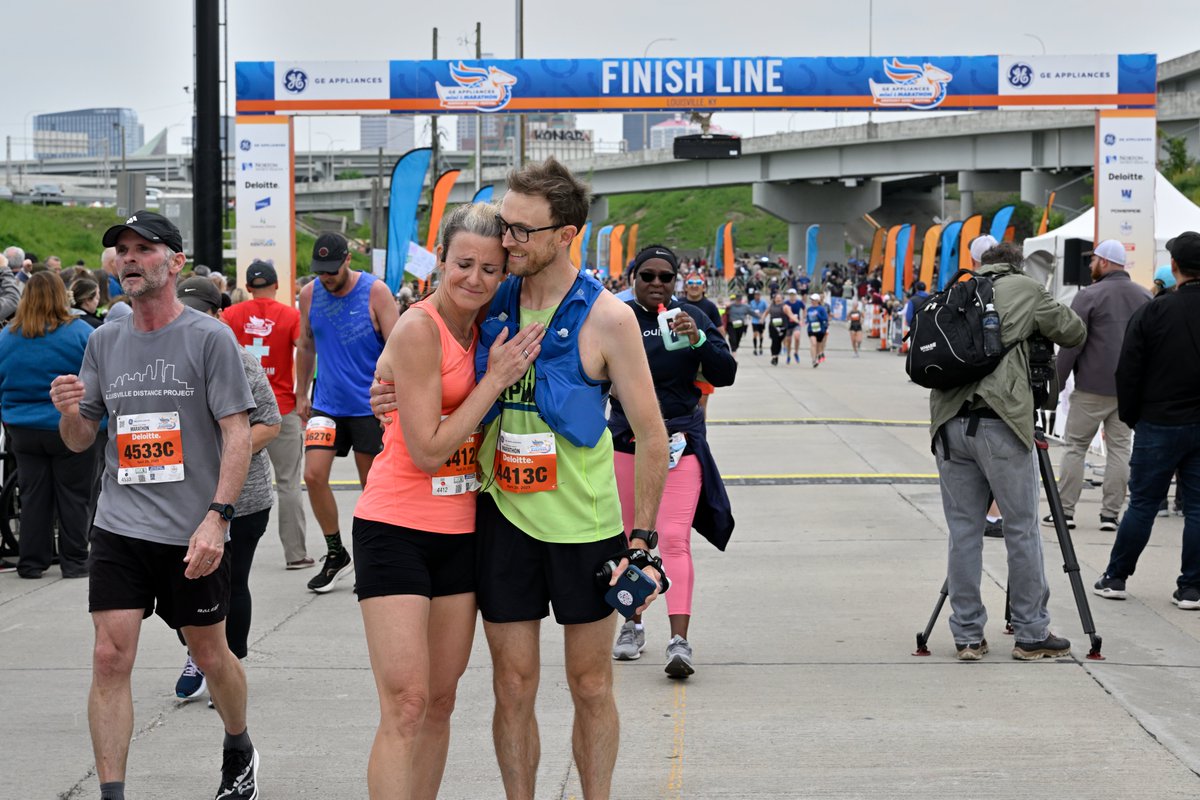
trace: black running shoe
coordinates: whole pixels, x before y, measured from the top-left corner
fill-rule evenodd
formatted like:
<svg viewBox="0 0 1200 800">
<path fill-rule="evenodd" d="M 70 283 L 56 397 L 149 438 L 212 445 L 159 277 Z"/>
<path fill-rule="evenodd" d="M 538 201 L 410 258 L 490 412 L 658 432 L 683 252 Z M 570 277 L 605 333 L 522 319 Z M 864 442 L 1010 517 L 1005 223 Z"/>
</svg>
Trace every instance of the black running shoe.
<svg viewBox="0 0 1200 800">
<path fill-rule="evenodd" d="M 1110 599 L 1119 600 L 1123 600 L 1127 597 L 1125 579 L 1115 578 L 1104 573 L 1095 583 L 1093 589 L 1093 593 L 1099 596 Z"/>
<path fill-rule="evenodd" d="M 1016 642 L 1012 654 L 1013 658 L 1019 660 L 1037 660 L 1043 658 L 1058 658 L 1070 655 L 1070 641 L 1064 638 L 1049 634 L 1046 638 L 1038 642 Z"/>
<path fill-rule="evenodd" d="M 351 558 L 348 551 L 343 549 L 338 556 L 328 554 L 322 558 L 323 564 L 321 569 L 307 584 L 307 588 L 316 593 L 326 593 L 332 590 L 338 579 L 348 572 L 351 567 Z"/>
<path fill-rule="evenodd" d="M 259 755 L 255 748 L 249 752 L 233 749 L 224 749 L 221 784 L 213 800 L 257 800 L 259 793 L 256 777 L 259 764 Z"/>
<path fill-rule="evenodd" d="M 984 537 L 997 538 L 1003 538 L 1004 534 L 1003 519 L 994 522 L 985 519 L 985 525 L 983 533 Z"/>
</svg>

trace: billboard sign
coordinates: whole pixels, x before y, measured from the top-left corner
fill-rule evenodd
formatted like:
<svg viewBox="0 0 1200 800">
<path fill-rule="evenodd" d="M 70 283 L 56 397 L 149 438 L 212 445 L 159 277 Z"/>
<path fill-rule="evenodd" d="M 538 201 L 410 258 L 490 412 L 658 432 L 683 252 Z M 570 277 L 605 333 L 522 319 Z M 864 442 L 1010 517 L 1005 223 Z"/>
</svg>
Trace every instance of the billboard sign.
<svg viewBox="0 0 1200 800">
<path fill-rule="evenodd" d="M 1157 135 L 1156 115 L 1153 110 L 1103 110 L 1097 112 L 1094 198 L 1096 214 L 1095 243 L 1108 239 L 1119 241 L 1126 250 L 1126 270 L 1135 282 L 1147 287 L 1151 285 L 1156 264 L 1156 245 L 1154 221 Z"/>
<path fill-rule="evenodd" d="M 286 304 L 294 297 L 295 251 L 294 220 L 294 171 L 292 121 L 290 117 L 238 117 L 236 124 L 237 143 L 235 169 L 237 287 L 244 285 L 246 270 L 252 261 L 261 260 L 273 265 L 281 283 L 277 300 Z"/>
</svg>

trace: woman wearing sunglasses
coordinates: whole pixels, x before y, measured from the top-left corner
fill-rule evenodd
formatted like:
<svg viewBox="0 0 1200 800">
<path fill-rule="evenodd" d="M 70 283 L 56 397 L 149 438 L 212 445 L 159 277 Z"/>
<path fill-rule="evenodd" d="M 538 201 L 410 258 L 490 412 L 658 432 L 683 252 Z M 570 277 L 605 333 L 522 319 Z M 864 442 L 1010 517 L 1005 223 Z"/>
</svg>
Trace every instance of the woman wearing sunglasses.
<svg viewBox="0 0 1200 800">
<path fill-rule="evenodd" d="M 694 582 L 690 538 L 693 527 L 723 551 L 734 526 L 727 495 L 707 443 L 700 389 L 694 384 L 697 373 L 702 367 L 706 380 L 716 386 L 732 385 L 738 366 L 716 325 L 693 304 L 675 302 L 670 295 L 678 272 L 678 259 L 670 249 L 654 244 L 636 254 L 634 273 L 634 299 L 629 301 L 640 326 L 659 404 L 671 442 L 668 477 L 656 521 L 661 558 L 672 587 L 666 594 L 671 637 L 666 649 L 666 673 L 673 678 L 685 678 L 693 673 L 692 649 L 688 639 Z M 618 396 L 613 395 L 609 426 L 613 436 L 614 462 L 626 533 L 633 528 L 635 442 Z M 640 615 L 623 624 L 612 652 L 615 660 L 639 659 L 646 640 Z M 673 332 L 691 346 L 668 351 L 659 332 L 658 316 L 660 306 L 682 308 L 672 323 Z"/>
</svg>

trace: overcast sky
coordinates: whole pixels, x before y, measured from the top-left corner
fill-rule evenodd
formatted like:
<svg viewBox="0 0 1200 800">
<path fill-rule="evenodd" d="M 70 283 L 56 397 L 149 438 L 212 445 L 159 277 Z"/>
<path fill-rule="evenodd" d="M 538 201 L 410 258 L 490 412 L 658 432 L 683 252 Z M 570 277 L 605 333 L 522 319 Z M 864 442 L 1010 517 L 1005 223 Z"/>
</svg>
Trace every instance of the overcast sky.
<svg viewBox="0 0 1200 800">
<path fill-rule="evenodd" d="M 827 56 L 1031 53 L 1083 54 L 1156 52 L 1162 61 L 1200 48 L 1195 32 L 1197 0 L 1106 0 L 984 4 L 949 0 L 611 0 L 600 3 L 524 0 L 524 49 L 527 58 L 589 58 L 649 56 Z M 136 110 L 149 138 L 170 125 L 171 151 L 180 151 L 182 137 L 190 135 L 194 52 L 193 3 L 186 0 L 0 0 L 8 47 L 0 65 L 0 138 L 12 136 L 14 159 L 23 156 L 34 114 L 90 107 L 123 106 Z M 424 59 L 432 56 L 432 28 L 440 29 L 439 58 L 472 58 L 475 21 L 483 23 L 483 51 L 505 59 L 515 55 L 515 0 L 335 0 L 232 0 L 228 2 L 229 62 L 248 60 L 335 60 Z M 716 113 L 714 123 L 747 136 L 858 121 L 861 115 L 808 113 Z M 300 120 L 296 129 L 297 149 L 353 149 L 358 147 L 358 122 L 337 117 Z M 595 130 L 597 139 L 613 142 L 621 137 L 617 115 L 580 115 L 578 126 Z M 418 137 L 429 137 L 424 117 L 418 123 Z"/>
</svg>

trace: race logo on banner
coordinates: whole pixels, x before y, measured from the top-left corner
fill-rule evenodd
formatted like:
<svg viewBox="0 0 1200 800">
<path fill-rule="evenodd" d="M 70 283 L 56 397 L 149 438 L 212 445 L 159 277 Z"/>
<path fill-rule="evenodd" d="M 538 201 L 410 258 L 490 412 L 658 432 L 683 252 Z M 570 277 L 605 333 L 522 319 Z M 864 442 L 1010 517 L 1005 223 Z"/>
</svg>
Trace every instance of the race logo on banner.
<svg viewBox="0 0 1200 800">
<path fill-rule="evenodd" d="M 512 87 L 517 81 L 516 77 L 493 66 L 485 67 L 470 67 L 461 62 L 448 64 L 449 75 L 457 85 L 447 86 L 439 82 L 435 84 L 438 98 L 441 106 L 446 109 L 490 112 L 500 110 L 507 106 L 512 96 Z"/>
<path fill-rule="evenodd" d="M 902 106 L 917 109 L 930 109 L 939 106 L 946 97 L 948 83 L 953 79 L 952 74 L 927 62 L 920 64 L 907 64 L 894 58 L 883 62 L 883 71 L 893 83 L 877 83 L 873 78 L 868 80 L 874 104 L 881 107 Z"/>
<path fill-rule="evenodd" d="M 237 286 L 244 285 L 246 268 L 255 260 L 261 260 L 275 266 L 280 282 L 280 298 L 291 297 L 295 262 L 293 210 L 294 189 L 291 117 L 238 117 L 236 127 L 238 144 L 236 178 L 236 236 Z"/>
<path fill-rule="evenodd" d="M 1154 224 L 1157 134 L 1155 112 L 1141 110 L 1097 111 L 1095 169 L 1095 201 L 1096 217 L 1095 242 L 1111 239 L 1121 242 L 1126 251 L 1126 268 L 1135 282 L 1147 287 L 1151 286 L 1156 258 L 1156 244 Z"/>
</svg>

